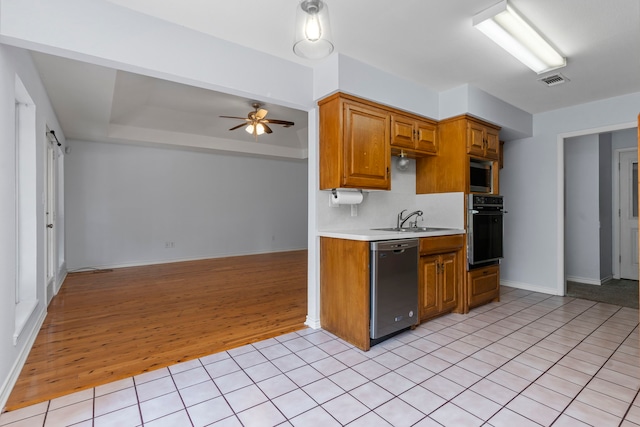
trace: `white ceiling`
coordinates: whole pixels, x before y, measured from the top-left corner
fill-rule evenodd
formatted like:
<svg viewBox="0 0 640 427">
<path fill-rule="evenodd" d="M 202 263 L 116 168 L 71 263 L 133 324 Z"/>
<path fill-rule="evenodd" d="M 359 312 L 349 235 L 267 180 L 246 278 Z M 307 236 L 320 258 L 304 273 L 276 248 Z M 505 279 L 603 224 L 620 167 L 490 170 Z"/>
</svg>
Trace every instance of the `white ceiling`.
<svg viewBox="0 0 640 427">
<path fill-rule="evenodd" d="M 567 57 L 567 66 L 559 70 L 570 81 L 550 88 L 538 81 L 539 77 L 471 26 L 472 15 L 494 4 L 498 0 L 404 0 L 396 2 L 377 0 L 326 0 L 329 6 L 334 45 L 338 52 L 438 92 L 457 87 L 468 83 L 532 114 L 640 91 L 640 2 L 636 0 L 510 0 L 512 4 Z M 218 114 L 246 116 L 253 101 L 41 54 L 33 54 L 66 136 L 73 139 L 131 139 L 141 127 L 154 127 L 159 130 L 191 134 L 194 140 L 213 137 L 229 142 L 237 139 L 249 147 L 257 143 L 243 130 L 228 132 L 237 122 L 230 119 L 217 119 Z M 113 3 L 295 62 L 310 65 L 314 63 L 296 57 L 292 51 L 295 10 L 298 0 L 235 0 L 231 1 L 183 0 L 108 0 Z M 275 105 L 266 105 L 270 118 L 293 120 L 297 125 L 290 129 L 274 126 L 274 134 L 259 137 L 260 144 L 278 147 L 284 157 L 304 157 L 306 153 L 306 113 Z"/>
<path fill-rule="evenodd" d="M 40 53 L 31 52 L 64 133 L 66 139 L 108 142 L 166 144 L 177 146 L 300 159 L 304 159 L 308 156 L 307 113 L 303 111 L 177 83 Z M 229 129 L 241 123 L 241 120 L 220 118 L 221 115 L 245 117 L 252 111 L 254 102 L 259 102 L 268 111 L 267 118 L 294 121 L 294 126 L 287 128 L 277 125 L 270 125 L 274 133 L 260 135 L 257 140 L 241 128 L 230 132 Z"/>
</svg>

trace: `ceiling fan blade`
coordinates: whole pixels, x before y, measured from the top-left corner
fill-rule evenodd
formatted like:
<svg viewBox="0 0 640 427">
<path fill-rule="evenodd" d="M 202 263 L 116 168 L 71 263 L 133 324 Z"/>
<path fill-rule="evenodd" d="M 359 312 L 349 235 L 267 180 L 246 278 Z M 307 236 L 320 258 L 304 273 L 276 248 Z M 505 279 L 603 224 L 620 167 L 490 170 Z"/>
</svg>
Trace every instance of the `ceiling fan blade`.
<svg viewBox="0 0 640 427">
<path fill-rule="evenodd" d="M 258 119 L 262 119 L 267 115 L 268 111 L 269 110 L 263 109 L 258 109 L 255 113 L 256 118 Z"/>
<path fill-rule="evenodd" d="M 264 129 L 267 134 L 271 134 L 273 132 L 271 128 L 264 122 L 261 123 L 264 128 Z"/>
<path fill-rule="evenodd" d="M 246 123 L 242 123 L 242 124 L 236 126 L 229 129 L 230 131 L 235 130 L 241 127 L 246 126 Z"/>
<path fill-rule="evenodd" d="M 227 118 L 238 119 L 248 121 L 248 119 L 243 117 L 229 116 L 218 116 L 221 118 Z"/>
<path fill-rule="evenodd" d="M 282 120 L 272 119 L 265 119 L 265 122 L 273 124 L 277 124 L 282 125 L 286 127 L 289 127 L 294 125 L 294 122 Z"/>
</svg>

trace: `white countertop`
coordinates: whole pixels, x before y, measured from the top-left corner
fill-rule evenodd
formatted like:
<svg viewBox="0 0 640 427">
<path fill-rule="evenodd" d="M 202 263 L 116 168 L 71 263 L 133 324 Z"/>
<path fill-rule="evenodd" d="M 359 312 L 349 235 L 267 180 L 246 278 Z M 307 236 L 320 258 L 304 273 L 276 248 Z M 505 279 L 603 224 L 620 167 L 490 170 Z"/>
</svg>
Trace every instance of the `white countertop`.
<svg viewBox="0 0 640 427">
<path fill-rule="evenodd" d="M 461 229 L 446 228 L 441 230 L 418 232 L 399 232 L 370 229 L 348 230 L 324 230 L 318 231 L 318 235 L 322 237 L 340 238 L 341 239 L 365 241 L 374 241 L 400 239 L 417 238 L 462 234 L 465 234 L 465 230 Z"/>
</svg>

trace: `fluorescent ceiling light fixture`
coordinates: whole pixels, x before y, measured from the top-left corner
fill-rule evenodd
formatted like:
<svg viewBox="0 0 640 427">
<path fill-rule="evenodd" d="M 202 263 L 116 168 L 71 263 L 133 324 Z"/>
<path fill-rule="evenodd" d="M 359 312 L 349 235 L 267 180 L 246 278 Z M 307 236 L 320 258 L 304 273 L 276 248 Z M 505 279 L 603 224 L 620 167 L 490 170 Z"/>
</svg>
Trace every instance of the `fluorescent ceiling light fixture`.
<svg viewBox="0 0 640 427">
<path fill-rule="evenodd" d="M 473 26 L 481 31 L 508 52 L 538 74 L 566 66 L 566 59 L 559 53 L 511 7 L 506 0 L 504 0 L 473 16 Z"/>
</svg>

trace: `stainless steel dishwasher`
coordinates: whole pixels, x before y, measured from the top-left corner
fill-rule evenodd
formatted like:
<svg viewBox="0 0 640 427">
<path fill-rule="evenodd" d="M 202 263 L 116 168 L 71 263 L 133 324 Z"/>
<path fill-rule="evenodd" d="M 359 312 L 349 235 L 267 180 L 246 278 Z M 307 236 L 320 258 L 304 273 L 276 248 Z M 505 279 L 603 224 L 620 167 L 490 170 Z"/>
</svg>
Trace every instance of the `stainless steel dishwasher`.
<svg viewBox="0 0 640 427">
<path fill-rule="evenodd" d="M 418 277 L 419 239 L 410 239 L 370 242 L 371 277 L 370 336 L 372 345 L 385 339 L 397 332 L 417 324 L 418 320 Z"/>
</svg>

